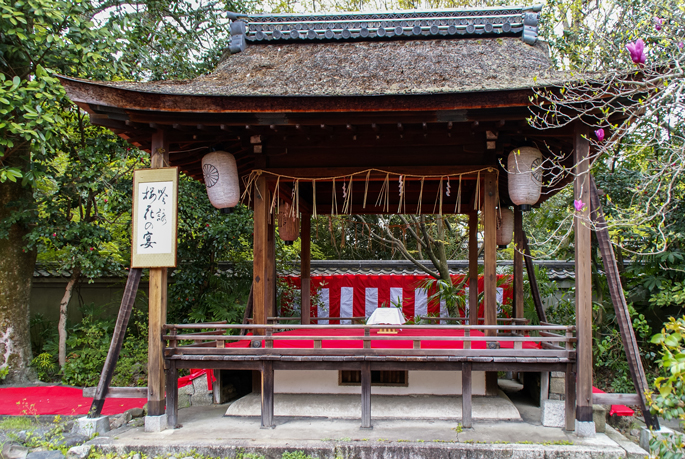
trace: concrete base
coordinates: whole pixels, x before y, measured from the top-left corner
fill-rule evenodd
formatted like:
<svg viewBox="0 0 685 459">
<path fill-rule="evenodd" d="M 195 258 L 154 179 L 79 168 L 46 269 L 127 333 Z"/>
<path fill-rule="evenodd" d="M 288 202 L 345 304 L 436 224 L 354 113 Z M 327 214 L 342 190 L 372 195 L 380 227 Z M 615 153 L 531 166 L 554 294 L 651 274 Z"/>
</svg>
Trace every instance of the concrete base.
<svg viewBox="0 0 685 459">
<path fill-rule="evenodd" d="M 145 416 L 145 432 L 159 432 L 163 431 L 167 429 L 167 418 L 165 414 L 160 416 Z"/>
<path fill-rule="evenodd" d="M 110 430 L 110 425 L 109 416 L 101 416 L 97 418 L 93 418 L 83 417 L 78 419 L 75 428 L 75 432 L 89 437 L 96 433 L 102 435 Z"/>
<path fill-rule="evenodd" d="M 550 427 L 565 427 L 565 401 L 543 400 L 541 406 L 541 422 L 543 426 Z"/>
<path fill-rule="evenodd" d="M 640 445 L 644 450 L 648 451 L 650 450 L 649 445 L 650 442 L 653 437 L 668 437 L 674 434 L 674 431 L 666 427 L 661 426 L 661 428 L 657 431 L 653 431 L 646 427 L 642 427 L 640 433 Z"/>
<path fill-rule="evenodd" d="M 184 427 L 157 433 L 145 433 L 142 427 L 124 426 L 108 437 L 99 437 L 90 442 L 104 453 L 115 453 L 122 457 L 135 451 L 153 457 L 185 457 L 194 453 L 214 457 L 235 457 L 253 454 L 270 459 L 280 459 L 284 452 L 300 451 L 305 455 L 322 459 L 414 459 L 421 458 L 440 459 L 471 458 L 494 459 L 505 458 L 585 459 L 590 458 L 613 459 L 638 459 L 627 455 L 627 450 L 606 435 L 600 434 L 590 438 L 580 438 L 559 428 L 551 428 L 520 421 L 510 422 L 488 421 L 475 422 L 472 429 L 459 429 L 455 420 L 391 420 L 373 419 L 374 430 L 360 430 L 360 418 L 350 420 L 276 417 L 277 429 L 259 430 L 261 420 L 257 417 L 223 417 L 226 406 L 193 407 L 179 411 L 179 421 Z"/>
<path fill-rule="evenodd" d="M 586 422 L 582 422 L 575 419 L 575 435 L 579 437 L 592 437 L 596 436 L 596 429 L 594 421 Z"/>
<path fill-rule="evenodd" d="M 403 396 L 371 395 L 371 419 L 429 419 L 462 420 L 462 397 L 446 396 L 429 396 L 425 395 Z M 337 419 L 361 419 L 361 395 L 285 394 L 274 394 L 274 416 L 279 417 L 310 417 Z M 513 403 L 500 391 L 500 397 L 473 396 L 472 401 L 472 419 L 477 420 L 521 420 L 520 414 Z M 241 416 L 258 417 L 261 413 L 261 399 L 259 394 L 250 394 L 230 404 L 226 412 L 225 416 Z"/>
</svg>

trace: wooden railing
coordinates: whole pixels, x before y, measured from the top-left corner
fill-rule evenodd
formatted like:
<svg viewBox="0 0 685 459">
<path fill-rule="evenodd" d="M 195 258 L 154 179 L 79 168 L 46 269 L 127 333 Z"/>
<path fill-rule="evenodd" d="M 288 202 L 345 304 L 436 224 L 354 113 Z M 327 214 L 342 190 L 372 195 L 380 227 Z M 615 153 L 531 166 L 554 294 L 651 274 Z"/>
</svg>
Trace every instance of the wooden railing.
<svg viewBox="0 0 685 459">
<path fill-rule="evenodd" d="M 420 332 L 410 335 L 402 333 L 397 334 L 371 335 L 371 330 L 388 329 L 389 325 L 287 325 L 172 324 L 165 325 L 163 338 L 168 344 L 165 350 L 167 357 L 174 354 L 195 355 L 363 355 L 404 355 L 419 356 L 423 355 L 478 356 L 555 357 L 569 357 L 574 353 L 575 327 L 549 324 L 536 326 L 504 324 L 499 325 L 402 325 L 395 328 Z M 321 348 L 322 341 L 363 341 L 363 348 Z M 461 342 L 463 347 L 439 348 L 421 347 L 423 342 Z M 372 341 L 376 343 L 383 342 L 388 344 L 413 342 L 411 348 L 372 346 Z M 444 335 L 429 334 L 429 330 L 452 331 L 464 334 Z M 334 329 L 349 332 L 339 336 L 326 334 L 327 330 Z M 486 349 L 473 349 L 473 343 L 486 342 Z M 275 341 L 291 343 L 289 347 L 274 347 Z M 540 348 L 524 348 L 524 343 L 540 344 Z M 500 348 L 499 342 L 513 343 L 512 348 Z M 277 333 L 286 330 L 306 331 L 298 334 Z M 238 335 L 229 333 L 243 329 L 250 334 Z M 237 346 L 238 342 L 247 342 L 245 346 Z"/>
</svg>

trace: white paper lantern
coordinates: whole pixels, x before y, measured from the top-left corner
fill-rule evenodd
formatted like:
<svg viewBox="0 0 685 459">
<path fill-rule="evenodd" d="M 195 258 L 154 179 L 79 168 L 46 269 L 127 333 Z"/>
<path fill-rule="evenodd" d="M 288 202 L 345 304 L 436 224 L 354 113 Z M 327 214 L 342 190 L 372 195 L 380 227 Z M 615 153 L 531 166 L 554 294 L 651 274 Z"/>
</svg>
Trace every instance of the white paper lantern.
<svg viewBox="0 0 685 459">
<path fill-rule="evenodd" d="M 281 203 L 279 210 L 278 221 L 278 230 L 280 238 L 285 241 L 287 245 L 291 245 L 299 236 L 300 230 L 299 217 L 293 215 L 293 210 L 290 203 Z"/>
<path fill-rule="evenodd" d="M 508 155 L 508 189 L 511 201 L 515 204 L 520 206 L 521 210 L 529 211 L 532 205 L 537 203 L 540 197 L 543 171 L 542 166 L 543 157 L 541 152 L 537 148 L 531 147 L 522 147 L 514 150 Z"/>
<path fill-rule="evenodd" d="M 238 174 L 236 162 L 233 155 L 224 151 L 217 151 L 205 155 L 202 159 L 202 168 L 208 196 L 212 205 L 219 209 L 235 207 L 239 201 L 240 197 L 240 191 Z"/>
<path fill-rule="evenodd" d="M 512 241 L 514 228 L 514 212 L 508 208 L 500 208 L 497 214 L 497 220 L 496 241 L 498 246 L 502 248 L 506 247 Z"/>
</svg>

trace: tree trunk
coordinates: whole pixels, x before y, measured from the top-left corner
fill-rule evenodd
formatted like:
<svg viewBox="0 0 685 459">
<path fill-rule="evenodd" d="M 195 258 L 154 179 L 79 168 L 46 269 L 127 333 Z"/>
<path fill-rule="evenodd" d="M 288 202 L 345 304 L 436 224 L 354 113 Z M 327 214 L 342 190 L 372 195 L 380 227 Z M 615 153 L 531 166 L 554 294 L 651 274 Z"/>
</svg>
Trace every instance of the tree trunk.
<svg viewBox="0 0 685 459">
<path fill-rule="evenodd" d="M 66 325 L 67 321 L 68 305 L 72 296 L 73 288 L 80 276 L 80 268 L 74 267 L 71 277 L 66 287 L 65 292 L 60 304 L 60 308 L 58 328 L 59 340 L 58 348 L 59 358 L 58 356 L 60 368 L 64 367 L 66 360 L 66 344 L 67 334 Z"/>
<path fill-rule="evenodd" d="M 36 259 L 36 251 L 24 249 L 24 237 L 29 231 L 24 224 L 15 223 L 10 227 L 6 238 L 0 239 L 0 371 L 7 372 L 5 383 L 21 383 L 36 378 L 30 367 L 32 357 L 29 318 L 29 305 L 33 273 Z M 17 183 L 7 181 L 0 184 L 0 221 L 7 219 L 11 214 L 20 210 L 26 211 L 25 204 L 32 199 L 32 189 Z M 19 209 L 13 202 L 21 202 Z"/>
</svg>

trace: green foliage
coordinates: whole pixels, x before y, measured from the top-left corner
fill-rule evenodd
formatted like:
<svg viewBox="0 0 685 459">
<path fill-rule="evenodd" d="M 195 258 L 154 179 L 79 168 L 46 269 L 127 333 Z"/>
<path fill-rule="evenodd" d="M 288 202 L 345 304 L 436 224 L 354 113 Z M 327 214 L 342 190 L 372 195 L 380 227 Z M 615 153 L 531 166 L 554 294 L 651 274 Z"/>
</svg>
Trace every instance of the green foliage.
<svg viewBox="0 0 685 459">
<path fill-rule="evenodd" d="M 286 451 L 282 453 L 281 459 L 315 459 L 315 458 L 309 455 L 308 455 L 303 451 Z"/>
<path fill-rule="evenodd" d="M 57 360 L 54 355 L 44 351 L 33 358 L 31 364 L 36 370 L 39 381 L 52 382 L 57 378 L 59 371 L 59 367 L 57 363 Z"/>
</svg>

